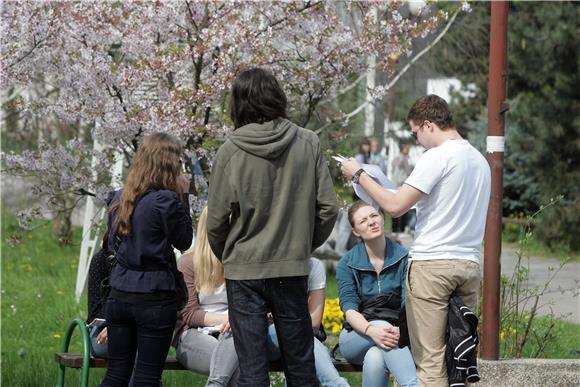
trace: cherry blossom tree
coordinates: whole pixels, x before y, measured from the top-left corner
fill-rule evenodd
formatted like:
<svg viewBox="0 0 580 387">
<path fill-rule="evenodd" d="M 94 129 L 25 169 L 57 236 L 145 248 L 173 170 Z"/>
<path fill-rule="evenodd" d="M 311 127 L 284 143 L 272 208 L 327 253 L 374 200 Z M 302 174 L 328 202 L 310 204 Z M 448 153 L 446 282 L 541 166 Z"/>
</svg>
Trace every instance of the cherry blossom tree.
<svg viewBox="0 0 580 387">
<path fill-rule="evenodd" d="M 115 153 L 122 153 L 129 164 L 141 137 L 156 131 L 170 132 L 182 139 L 188 156 L 199 159 L 209 166 L 216 147 L 232 126 L 227 114 L 228 89 L 236 74 L 248 66 L 265 66 L 275 73 L 289 96 L 290 113 L 296 122 L 304 126 L 315 116 L 329 122 L 338 120 L 347 114 L 320 108 L 325 101 L 348 89 L 350 80 L 375 69 L 394 76 L 396 58 L 410 53 L 412 40 L 435 32 L 448 15 L 444 12 L 425 9 L 421 17 L 407 18 L 402 16 L 405 3 L 393 2 L 311 1 L 289 2 L 99 1 L 67 2 L 11 1 L 2 3 L 1 61 L 3 70 L 0 79 L 4 97 L 18 113 L 21 126 L 34 120 L 63 123 L 78 130 L 69 142 L 42 141 L 37 148 L 19 154 L 3 153 L 3 172 L 35 177 L 34 191 L 49 209 L 61 211 L 76 206 L 74 193 L 90 191 L 102 199 L 110 188 L 111 171 Z M 20 214 L 23 225 L 41 213 L 37 207 Z M 387 90 L 379 84 L 375 94 L 379 99 Z M 366 58 L 373 54 L 375 68 L 370 70 Z"/>
</svg>

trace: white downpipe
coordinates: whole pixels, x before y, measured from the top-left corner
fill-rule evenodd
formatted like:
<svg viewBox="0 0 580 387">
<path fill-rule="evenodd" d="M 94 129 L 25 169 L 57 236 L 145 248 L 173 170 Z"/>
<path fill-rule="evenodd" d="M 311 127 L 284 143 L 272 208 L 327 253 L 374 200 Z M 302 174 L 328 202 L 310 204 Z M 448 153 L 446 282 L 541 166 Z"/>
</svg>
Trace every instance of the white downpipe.
<svg viewBox="0 0 580 387">
<path fill-rule="evenodd" d="M 80 248 L 75 291 L 75 299 L 78 304 L 84 290 L 92 257 L 100 244 L 102 238 L 97 230 L 93 226 L 102 222 L 105 217 L 105 207 L 100 203 L 95 203 L 95 198 L 91 196 L 87 196 L 84 216 L 81 247 Z M 115 162 L 113 168 L 111 183 L 111 187 L 114 189 L 120 188 L 123 169 L 123 156 L 121 152 L 115 152 Z M 93 155 L 91 162 L 93 173 L 92 178 L 96 180 L 96 165 L 98 161 Z M 93 150 L 98 151 L 102 149 L 101 144 L 95 140 L 93 146 Z M 100 125 L 98 121 L 94 125 L 96 126 Z"/>
</svg>

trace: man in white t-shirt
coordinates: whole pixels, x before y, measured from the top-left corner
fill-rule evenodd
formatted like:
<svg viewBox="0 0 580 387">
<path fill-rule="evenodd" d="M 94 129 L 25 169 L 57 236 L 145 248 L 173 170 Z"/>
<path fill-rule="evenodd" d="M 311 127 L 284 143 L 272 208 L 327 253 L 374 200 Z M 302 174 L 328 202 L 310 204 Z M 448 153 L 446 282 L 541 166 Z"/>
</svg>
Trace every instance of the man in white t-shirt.
<svg viewBox="0 0 580 387">
<path fill-rule="evenodd" d="M 481 277 L 479 265 L 481 260 L 481 249 L 490 194 L 490 168 L 484 157 L 459 134 L 454 125 L 451 113 L 446 102 L 435 94 L 418 98 L 407 115 L 413 136 L 426 150 L 410 175 L 395 193 L 385 190 L 363 171 L 357 161 L 351 158 L 343 163 L 342 170 L 345 176 L 361 186 L 382 208 L 395 217 L 400 216 L 416 205 L 417 217 L 415 240 L 410 252 L 407 286 L 406 310 L 413 357 L 417 366 L 417 373 L 420 384 L 429 387 L 448 386 L 445 358 L 445 336 L 449 298 L 453 292 L 461 298 L 471 310 L 476 306 Z"/>
</svg>

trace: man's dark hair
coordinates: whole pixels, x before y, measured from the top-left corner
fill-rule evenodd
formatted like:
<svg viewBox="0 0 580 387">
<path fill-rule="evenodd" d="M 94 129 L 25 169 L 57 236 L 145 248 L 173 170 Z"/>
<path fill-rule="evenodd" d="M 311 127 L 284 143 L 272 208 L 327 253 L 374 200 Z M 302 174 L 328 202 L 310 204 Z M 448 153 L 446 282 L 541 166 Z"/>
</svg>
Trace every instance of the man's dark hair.
<svg viewBox="0 0 580 387">
<path fill-rule="evenodd" d="M 233 83 L 230 107 L 232 120 L 236 129 L 245 125 L 252 123 L 257 123 L 261 124 L 277 118 L 286 118 L 287 97 L 272 73 L 262 68 L 252 68 L 241 72 Z"/>
<path fill-rule="evenodd" d="M 449 129 L 454 127 L 454 124 L 452 114 L 446 101 L 437 95 L 432 94 L 430 95 L 422 96 L 415 102 L 409 111 L 407 117 L 407 121 L 412 121 L 416 124 L 419 124 L 426 120 L 433 122 L 443 130 Z"/>
</svg>

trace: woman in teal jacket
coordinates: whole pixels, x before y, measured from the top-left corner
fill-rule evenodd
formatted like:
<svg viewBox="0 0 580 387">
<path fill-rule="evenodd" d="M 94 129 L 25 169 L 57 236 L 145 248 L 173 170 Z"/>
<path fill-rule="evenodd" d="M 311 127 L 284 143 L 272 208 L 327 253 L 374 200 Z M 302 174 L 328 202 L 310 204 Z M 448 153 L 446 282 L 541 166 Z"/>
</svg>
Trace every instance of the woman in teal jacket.
<svg viewBox="0 0 580 387">
<path fill-rule="evenodd" d="M 405 282 L 408 250 L 384 236 L 384 218 L 376 209 L 360 200 L 350 207 L 348 215 L 354 234 L 363 240 L 342 257 L 337 266 L 337 278 L 340 302 L 349 329 L 343 329 L 339 338 L 340 351 L 350 363 L 363 365 L 363 386 L 389 386 L 388 375 L 392 372 L 400 386 L 417 386 L 416 371 L 412 356 L 408 347 L 398 349 L 399 328 L 384 320 L 371 318 L 369 322 L 365 317 L 360 305 L 381 295 L 391 296 L 391 300 L 398 300 L 393 314 L 398 315 L 398 310 L 405 301 Z"/>
</svg>

